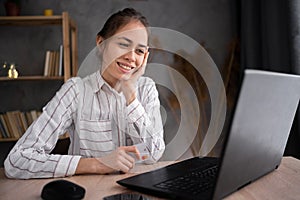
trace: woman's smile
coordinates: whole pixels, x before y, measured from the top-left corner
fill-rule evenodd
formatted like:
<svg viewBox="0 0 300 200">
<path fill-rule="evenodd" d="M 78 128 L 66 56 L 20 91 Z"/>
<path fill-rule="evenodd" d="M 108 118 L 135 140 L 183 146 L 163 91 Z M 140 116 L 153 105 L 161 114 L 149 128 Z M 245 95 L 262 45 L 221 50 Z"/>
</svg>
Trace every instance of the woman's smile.
<svg viewBox="0 0 300 200">
<path fill-rule="evenodd" d="M 122 62 L 117 62 L 117 64 L 120 70 L 125 73 L 130 73 L 133 68 L 134 70 L 134 67 L 129 64 Z"/>
</svg>

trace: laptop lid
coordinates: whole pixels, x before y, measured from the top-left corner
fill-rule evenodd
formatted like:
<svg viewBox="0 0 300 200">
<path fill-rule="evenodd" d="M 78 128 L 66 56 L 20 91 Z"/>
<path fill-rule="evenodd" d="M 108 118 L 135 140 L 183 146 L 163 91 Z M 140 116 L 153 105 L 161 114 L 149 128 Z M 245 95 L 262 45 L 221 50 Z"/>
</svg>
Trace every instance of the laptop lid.
<svg viewBox="0 0 300 200">
<path fill-rule="evenodd" d="M 245 74 L 237 103 L 231 125 L 230 132 L 227 138 L 226 146 L 224 146 L 223 155 L 215 188 L 214 199 L 220 199 L 246 185 L 277 168 L 281 161 L 298 105 L 300 96 L 300 77 L 295 75 L 255 70 L 245 70 Z"/>
</svg>

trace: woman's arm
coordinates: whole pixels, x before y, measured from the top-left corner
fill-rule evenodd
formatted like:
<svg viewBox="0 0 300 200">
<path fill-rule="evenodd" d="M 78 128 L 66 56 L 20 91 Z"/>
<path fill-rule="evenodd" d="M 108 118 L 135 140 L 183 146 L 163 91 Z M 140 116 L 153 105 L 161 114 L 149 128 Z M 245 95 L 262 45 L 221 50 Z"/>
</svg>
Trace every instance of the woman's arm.
<svg viewBox="0 0 300 200">
<path fill-rule="evenodd" d="M 146 66 L 149 55 L 149 52 L 147 52 L 144 57 L 142 65 L 132 74 L 130 79 L 120 81 L 120 87 L 124 95 L 126 100 L 127 110 L 127 118 L 129 129 L 128 133 L 135 144 L 141 143 L 145 143 L 151 157 L 143 162 L 148 163 L 153 163 L 159 160 L 163 153 L 165 148 L 165 145 L 163 137 L 163 128 L 160 111 L 160 102 L 158 96 L 158 92 L 155 85 L 154 81 L 152 79 L 144 77 L 141 78 L 145 71 Z"/>
<path fill-rule="evenodd" d="M 129 129 L 129 134 L 131 138 L 135 144 L 143 142 L 145 143 L 150 154 L 150 158 L 145 161 L 145 163 L 152 163 L 158 161 L 162 155 L 164 151 L 165 147 L 163 136 L 163 128 L 161 116 L 160 111 L 160 102 L 158 96 L 158 92 L 156 88 L 155 83 L 149 78 L 143 77 L 137 89 L 139 92 L 139 96 L 140 102 L 137 97 L 131 104 L 127 106 L 127 113 Z"/>
<path fill-rule="evenodd" d="M 44 107 L 43 112 L 39 118 L 29 127 L 10 152 L 4 163 L 5 171 L 6 175 L 11 178 L 27 179 L 32 178 L 60 177 L 73 175 L 80 158 L 80 156 L 62 155 L 55 155 L 49 154 L 55 146 L 60 135 L 65 133 L 65 132 L 73 122 L 73 116 L 76 112 L 78 99 L 78 93 L 76 89 L 76 85 L 74 79 L 67 81 L 48 104 Z"/>
</svg>

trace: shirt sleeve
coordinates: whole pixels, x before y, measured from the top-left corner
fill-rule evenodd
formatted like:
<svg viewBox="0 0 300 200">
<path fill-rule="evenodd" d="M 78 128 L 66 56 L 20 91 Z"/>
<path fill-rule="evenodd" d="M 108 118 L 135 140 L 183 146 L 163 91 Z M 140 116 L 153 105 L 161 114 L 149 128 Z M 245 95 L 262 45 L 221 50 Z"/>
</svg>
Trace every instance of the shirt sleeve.
<svg viewBox="0 0 300 200">
<path fill-rule="evenodd" d="M 73 116 L 77 109 L 78 95 L 75 78 L 72 78 L 66 82 L 47 105 L 43 109 L 43 111 L 39 118 L 31 124 L 24 134 L 18 141 L 10 152 L 5 161 L 4 164 L 6 176 L 10 178 L 24 179 L 35 178 L 62 177 L 73 175 L 75 172 L 80 156 L 66 155 L 54 155 L 49 153 L 53 150 L 60 135 L 64 134 L 73 122 Z"/>
<path fill-rule="evenodd" d="M 127 106 L 127 113 L 129 130 L 129 134 L 131 138 L 135 144 L 142 142 L 146 144 L 148 150 L 150 155 L 149 159 L 145 160 L 144 163 L 150 164 L 158 161 L 161 157 L 165 149 L 165 145 L 163 137 L 163 128 L 161 116 L 160 111 L 160 102 L 158 96 L 158 92 L 153 81 L 148 81 L 140 87 L 141 92 L 140 93 L 141 97 L 138 99 L 136 98 L 132 103 Z"/>
</svg>

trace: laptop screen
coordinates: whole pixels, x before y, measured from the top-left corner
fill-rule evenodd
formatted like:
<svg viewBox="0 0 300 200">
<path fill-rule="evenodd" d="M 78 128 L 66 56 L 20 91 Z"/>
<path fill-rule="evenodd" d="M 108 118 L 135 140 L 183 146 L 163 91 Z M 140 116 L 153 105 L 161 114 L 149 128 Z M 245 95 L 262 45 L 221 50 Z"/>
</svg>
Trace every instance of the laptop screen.
<svg viewBox="0 0 300 200">
<path fill-rule="evenodd" d="M 300 95 L 299 92 L 300 80 L 299 76 L 270 72 L 254 70 L 246 70 L 232 121 L 226 143 L 224 146 L 220 170 L 215 190 L 214 197 L 218 199 L 248 184 L 278 167 L 281 161 L 289 134 L 298 105 Z"/>
</svg>

